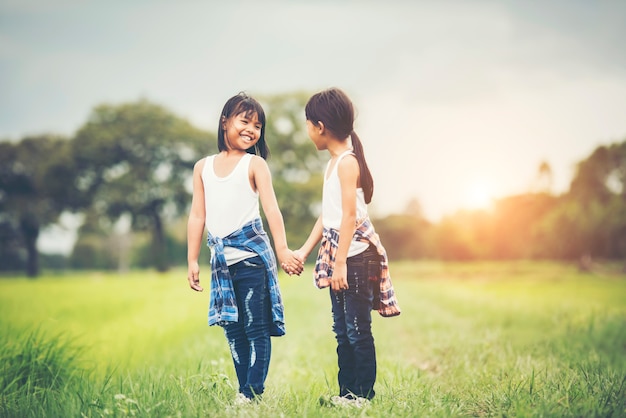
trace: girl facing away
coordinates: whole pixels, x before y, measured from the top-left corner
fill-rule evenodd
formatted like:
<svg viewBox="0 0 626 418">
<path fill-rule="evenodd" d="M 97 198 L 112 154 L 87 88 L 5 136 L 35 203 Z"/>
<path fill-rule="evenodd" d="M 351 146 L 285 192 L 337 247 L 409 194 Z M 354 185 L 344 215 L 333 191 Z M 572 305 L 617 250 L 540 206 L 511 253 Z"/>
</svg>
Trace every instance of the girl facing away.
<svg viewBox="0 0 626 418">
<path fill-rule="evenodd" d="M 337 343 L 339 396 L 333 396 L 331 403 L 353 403 L 359 406 L 373 398 L 377 370 L 374 340 L 371 329 L 371 310 L 376 309 L 384 317 L 399 316 L 400 310 L 390 278 L 386 252 L 368 216 L 367 206 L 373 196 L 373 179 L 366 162 L 361 141 L 352 128 L 355 120 L 353 103 L 344 92 L 336 88 L 331 88 L 311 96 L 305 108 L 307 131 L 310 138 L 318 150 L 328 150 L 330 157 L 324 176 L 322 203 L 322 212 L 305 243 L 296 253 L 304 260 L 321 240 L 314 271 L 315 284 L 319 288 L 329 287 L 333 319 L 333 328 Z"/>
<path fill-rule="evenodd" d="M 259 204 L 260 199 L 275 245 L 278 258 L 287 273 L 301 273 L 303 263 L 288 249 L 283 220 L 272 185 L 271 174 L 265 159 L 270 154 L 265 138 L 265 112 L 258 102 L 244 93 L 240 93 L 227 100 L 220 116 L 218 132 L 218 154 L 208 156 L 195 163 L 193 174 L 193 196 L 188 222 L 188 283 L 193 290 L 201 292 L 198 261 L 203 233 L 206 226 L 208 245 L 211 249 L 211 288 L 208 319 L 209 325 L 222 325 L 230 349 L 239 385 L 236 402 L 243 403 L 262 395 L 271 355 L 271 336 L 280 336 L 285 334 L 283 305 L 277 277 L 277 263 L 260 217 Z"/>
</svg>

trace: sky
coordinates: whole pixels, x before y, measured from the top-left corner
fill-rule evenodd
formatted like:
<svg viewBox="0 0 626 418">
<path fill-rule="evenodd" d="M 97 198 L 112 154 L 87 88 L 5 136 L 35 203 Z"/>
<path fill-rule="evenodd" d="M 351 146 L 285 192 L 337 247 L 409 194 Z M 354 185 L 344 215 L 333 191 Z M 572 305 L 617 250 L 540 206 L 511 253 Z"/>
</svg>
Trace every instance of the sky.
<svg viewBox="0 0 626 418">
<path fill-rule="evenodd" d="M 552 192 L 566 192 L 577 165 L 598 146 L 626 140 L 626 1 L 559 0 L 383 1 L 361 0 L 176 1 L 0 0 L 0 139 L 16 140 L 28 134 L 53 133 L 73 136 L 98 103 L 118 104 L 143 98 L 161 104 L 198 127 L 212 130 L 225 100 L 240 91 L 260 95 L 304 90 L 312 93 L 328 87 L 340 87 L 352 98 L 358 113 L 355 129 L 362 140 L 375 183 L 373 215 L 403 212 L 410 200 L 417 199 L 427 219 L 435 221 L 460 209 L 485 206 L 495 199 L 531 190 L 541 162 L 548 162 L 553 172 Z"/>
</svg>

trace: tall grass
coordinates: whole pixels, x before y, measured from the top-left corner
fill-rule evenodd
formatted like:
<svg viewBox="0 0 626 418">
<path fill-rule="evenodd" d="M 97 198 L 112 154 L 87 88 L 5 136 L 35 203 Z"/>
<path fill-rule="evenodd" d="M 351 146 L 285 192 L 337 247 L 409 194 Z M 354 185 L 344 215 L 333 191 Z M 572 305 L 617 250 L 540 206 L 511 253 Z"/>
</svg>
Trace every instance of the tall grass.
<svg viewBox="0 0 626 418">
<path fill-rule="evenodd" d="M 263 401 L 247 407 L 234 407 L 232 400 L 238 386 L 221 328 L 206 326 L 208 291 L 198 295 L 187 288 L 184 270 L 161 276 L 151 272 L 135 272 L 125 275 L 107 274 L 71 275 L 30 280 L 15 278 L 0 281 L 0 416 L 14 417 L 69 416 L 141 416 L 148 417 L 265 416 L 269 417 L 366 416 L 396 417 L 435 416 L 626 416 L 626 277 L 617 275 L 581 274 L 569 266 L 552 263 L 392 263 L 391 272 L 403 312 L 398 318 L 381 318 L 374 312 L 373 324 L 379 367 L 376 399 L 364 411 L 320 406 L 319 397 L 336 394 L 336 363 L 328 292 L 314 288 L 309 273 L 300 278 L 280 276 L 286 309 L 287 335 L 273 340 L 272 362 Z M 204 272 L 204 285 L 208 288 L 208 274 Z"/>
<path fill-rule="evenodd" d="M 38 411 L 45 415 L 45 410 L 62 407 L 65 400 L 64 391 L 71 387 L 79 379 L 83 378 L 86 371 L 80 368 L 80 349 L 73 345 L 71 340 L 61 336 L 46 339 L 40 330 L 36 329 L 28 333 L 20 336 L 15 340 L 3 338 L 2 345 L 0 349 L 0 411 L 5 412 L 15 410 Z"/>
</svg>

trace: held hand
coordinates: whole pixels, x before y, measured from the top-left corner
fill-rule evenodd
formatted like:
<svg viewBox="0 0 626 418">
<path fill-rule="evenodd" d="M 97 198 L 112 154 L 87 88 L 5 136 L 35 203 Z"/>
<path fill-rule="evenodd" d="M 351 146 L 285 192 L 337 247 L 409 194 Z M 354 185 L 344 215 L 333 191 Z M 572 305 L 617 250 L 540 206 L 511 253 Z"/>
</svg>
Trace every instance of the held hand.
<svg viewBox="0 0 626 418">
<path fill-rule="evenodd" d="M 308 255 L 302 249 L 298 249 L 293 251 L 294 256 L 298 258 L 302 263 L 304 266 L 304 263 Z"/>
<path fill-rule="evenodd" d="M 281 262 L 281 266 L 286 273 L 290 275 L 295 274 L 300 275 L 303 270 L 303 260 L 296 256 L 293 251 L 287 250 L 278 255 Z"/>
<path fill-rule="evenodd" d="M 190 263 L 188 269 L 188 281 L 191 288 L 192 289 L 199 292 L 202 292 L 203 290 L 199 283 L 199 267 L 198 263 Z"/>
<path fill-rule="evenodd" d="M 304 268 L 304 264 L 306 260 L 307 256 L 301 249 L 300 249 L 292 251 L 292 252 L 297 261 L 297 271 L 295 274 L 299 275 L 303 272 Z"/>
<path fill-rule="evenodd" d="M 347 267 L 346 263 L 336 263 L 331 280 L 331 287 L 333 291 L 338 292 L 343 290 L 348 289 L 347 274 Z"/>
</svg>

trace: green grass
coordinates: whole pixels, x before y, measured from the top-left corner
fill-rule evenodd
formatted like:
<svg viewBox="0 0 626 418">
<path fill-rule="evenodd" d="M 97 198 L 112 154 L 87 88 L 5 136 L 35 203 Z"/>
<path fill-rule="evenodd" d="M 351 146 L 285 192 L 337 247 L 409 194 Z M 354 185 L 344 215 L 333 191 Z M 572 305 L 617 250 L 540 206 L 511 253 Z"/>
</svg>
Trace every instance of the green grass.
<svg viewBox="0 0 626 418">
<path fill-rule="evenodd" d="M 396 318 L 383 318 L 375 313 L 373 326 L 379 362 L 376 398 L 366 410 L 349 410 L 319 406 L 319 397 L 336 394 L 336 359 L 328 293 L 314 288 L 309 269 L 302 278 L 280 276 L 286 310 L 287 336 L 273 339 L 273 354 L 263 402 L 245 408 L 231 405 L 237 386 L 222 328 L 206 326 L 208 290 L 199 294 L 189 290 L 183 269 L 163 275 L 147 271 L 122 275 L 95 273 L 43 277 L 37 280 L 6 278 L 0 281 L 0 417 L 127 416 L 156 417 L 259 416 L 312 417 L 369 416 L 374 417 L 523 416 L 626 416 L 626 276 L 609 273 L 583 274 L 564 264 L 534 262 L 478 263 L 395 262 L 390 269 L 403 314 Z M 203 269 L 204 285 L 208 287 L 208 268 Z"/>
</svg>

